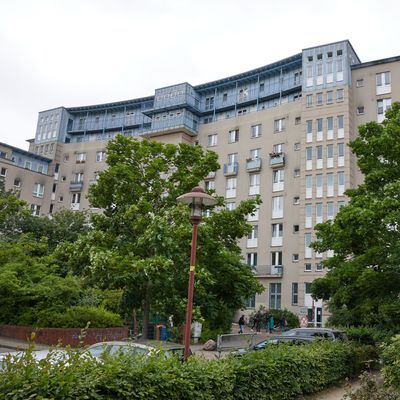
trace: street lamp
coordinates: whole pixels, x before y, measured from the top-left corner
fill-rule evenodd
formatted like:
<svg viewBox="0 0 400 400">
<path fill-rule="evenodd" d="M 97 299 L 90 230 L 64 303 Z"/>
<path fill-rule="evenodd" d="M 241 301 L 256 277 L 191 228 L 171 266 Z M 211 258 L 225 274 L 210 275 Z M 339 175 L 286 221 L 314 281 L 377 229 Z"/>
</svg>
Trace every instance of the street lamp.
<svg viewBox="0 0 400 400">
<path fill-rule="evenodd" d="M 189 277 L 188 294 L 186 316 L 186 320 L 184 338 L 184 347 L 185 345 L 184 356 L 185 360 L 188 358 L 190 349 L 190 338 L 192 318 L 194 283 L 194 278 L 196 259 L 197 235 L 197 225 L 201 222 L 203 206 L 211 206 L 216 204 L 216 199 L 213 197 L 205 193 L 201 187 L 198 186 L 193 188 L 191 192 L 182 195 L 177 198 L 177 201 L 189 205 L 191 209 L 190 221 L 192 225 L 192 236 L 191 251 Z"/>
</svg>

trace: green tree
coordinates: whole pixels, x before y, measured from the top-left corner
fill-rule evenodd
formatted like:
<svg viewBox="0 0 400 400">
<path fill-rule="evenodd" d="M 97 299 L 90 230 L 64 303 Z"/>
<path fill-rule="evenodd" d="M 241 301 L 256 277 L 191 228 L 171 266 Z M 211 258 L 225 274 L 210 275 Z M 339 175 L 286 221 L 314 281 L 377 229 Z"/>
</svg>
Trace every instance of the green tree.
<svg viewBox="0 0 400 400">
<path fill-rule="evenodd" d="M 102 208 L 104 212 L 93 217 L 94 230 L 74 243 L 62 245 L 56 250 L 56 260 L 68 270 L 84 276 L 87 284 L 105 288 L 123 288 L 125 304 L 131 308 L 141 309 L 143 316 L 143 335 L 145 336 L 150 309 L 166 315 L 173 314 L 177 323 L 182 322 L 184 318 L 191 237 L 188 207 L 175 203 L 178 196 L 189 191 L 206 177 L 210 171 L 216 171 L 219 167 L 216 154 L 184 143 L 177 146 L 146 140 L 140 141 L 119 136 L 108 144 L 107 153 L 108 169 L 101 173 L 98 184 L 91 187 L 89 196 L 92 206 Z M 198 266 L 196 270 L 195 309 L 215 328 L 226 328 L 231 321 L 233 312 L 244 305 L 246 298 L 262 289 L 247 266 L 243 263 L 237 241 L 249 232 L 250 227 L 246 222 L 247 217 L 254 209 L 259 199 L 242 202 L 235 211 L 216 211 L 199 226 L 198 255 Z M 218 208 L 223 208 L 223 198 L 218 201 Z"/>
<path fill-rule="evenodd" d="M 364 182 L 357 188 L 347 190 L 346 194 L 350 199 L 349 204 L 342 208 L 333 222 L 329 221 L 316 226 L 318 240 L 312 246 L 320 252 L 330 249 L 334 250 L 334 256 L 324 262 L 329 271 L 325 277 L 314 281 L 312 288 L 313 296 L 327 300 L 332 314 L 332 322 L 353 325 L 379 325 L 389 327 L 400 325 L 400 148 L 400 103 L 394 103 L 391 109 L 387 111 L 386 118 L 382 124 L 371 122 L 359 127 L 359 135 L 349 146 L 358 158 L 358 165 L 364 176 Z"/>
</svg>

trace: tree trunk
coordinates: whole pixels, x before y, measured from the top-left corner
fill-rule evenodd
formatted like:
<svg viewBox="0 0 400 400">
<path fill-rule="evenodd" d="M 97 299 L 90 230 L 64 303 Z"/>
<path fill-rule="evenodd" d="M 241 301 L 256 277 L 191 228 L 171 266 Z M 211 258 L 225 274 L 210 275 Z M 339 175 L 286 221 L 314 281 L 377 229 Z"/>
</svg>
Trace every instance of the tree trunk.
<svg viewBox="0 0 400 400">
<path fill-rule="evenodd" d="M 148 328 L 150 312 L 151 292 L 151 283 L 149 282 L 148 281 L 146 289 L 146 293 L 143 305 L 143 310 L 142 331 L 142 339 L 148 339 Z"/>
<path fill-rule="evenodd" d="M 133 308 L 132 311 L 133 327 L 133 335 L 136 339 L 137 335 L 137 317 L 136 308 Z"/>
</svg>

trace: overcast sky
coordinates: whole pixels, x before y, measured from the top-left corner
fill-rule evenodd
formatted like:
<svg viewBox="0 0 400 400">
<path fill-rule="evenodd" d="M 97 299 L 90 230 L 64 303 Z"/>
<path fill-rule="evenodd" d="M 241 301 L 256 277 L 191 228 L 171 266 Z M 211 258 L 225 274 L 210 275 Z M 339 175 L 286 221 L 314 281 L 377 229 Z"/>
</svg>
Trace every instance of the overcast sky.
<svg viewBox="0 0 400 400">
<path fill-rule="evenodd" d="M 400 3 L 396 0 L 334 0 L 330 1 L 272 0 L 195 0 L 0 0 L 0 141 L 27 149 L 25 140 L 34 137 L 38 111 L 61 106 L 76 106 L 123 100 L 152 95 L 155 88 L 183 82 L 196 85 L 259 67 L 300 52 L 304 48 L 349 39 L 362 62 L 400 55 Z"/>
</svg>

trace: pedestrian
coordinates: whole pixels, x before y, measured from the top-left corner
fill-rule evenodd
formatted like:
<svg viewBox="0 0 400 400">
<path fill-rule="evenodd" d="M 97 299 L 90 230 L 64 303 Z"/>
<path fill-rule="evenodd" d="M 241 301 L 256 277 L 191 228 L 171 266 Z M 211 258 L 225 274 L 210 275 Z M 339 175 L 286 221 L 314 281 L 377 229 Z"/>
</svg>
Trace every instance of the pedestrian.
<svg viewBox="0 0 400 400">
<path fill-rule="evenodd" d="M 238 322 L 239 326 L 239 332 L 237 333 L 242 334 L 244 333 L 245 323 L 245 319 L 244 315 L 242 315 L 239 320 Z"/>
<path fill-rule="evenodd" d="M 269 333 L 272 334 L 274 329 L 274 318 L 272 314 L 270 315 L 269 316 L 268 323 Z"/>
<path fill-rule="evenodd" d="M 280 325 L 281 333 L 283 333 L 286 329 L 287 323 L 286 319 L 283 314 L 280 318 Z"/>
<path fill-rule="evenodd" d="M 261 315 L 259 311 L 255 314 L 255 315 L 253 319 L 253 324 L 251 329 L 254 330 L 255 327 L 256 329 L 257 330 L 255 331 L 260 332 L 261 326 Z"/>
</svg>

